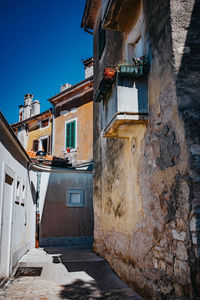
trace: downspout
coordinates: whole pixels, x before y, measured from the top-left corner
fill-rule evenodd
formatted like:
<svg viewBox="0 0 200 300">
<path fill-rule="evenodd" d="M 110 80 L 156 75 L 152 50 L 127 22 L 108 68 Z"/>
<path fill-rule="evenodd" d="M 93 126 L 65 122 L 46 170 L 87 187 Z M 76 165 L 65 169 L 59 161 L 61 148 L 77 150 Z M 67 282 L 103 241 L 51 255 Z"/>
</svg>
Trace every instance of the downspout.
<svg viewBox="0 0 200 300">
<path fill-rule="evenodd" d="M 51 150 L 51 154 L 54 155 L 54 146 L 55 136 L 55 132 L 54 127 L 55 129 L 55 122 L 54 124 L 55 120 L 55 104 L 51 102 L 53 106 L 52 111 L 52 137 Z"/>
<path fill-rule="evenodd" d="M 38 248 L 39 248 L 39 231 L 40 215 L 39 207 L 40 197 L 40 191 L 41 177 L 41 173 L 39 172 L 37 172 L 37 184 L 36 201 L 36 228 L 35 243 L 35 247 Z"/>
</svg>

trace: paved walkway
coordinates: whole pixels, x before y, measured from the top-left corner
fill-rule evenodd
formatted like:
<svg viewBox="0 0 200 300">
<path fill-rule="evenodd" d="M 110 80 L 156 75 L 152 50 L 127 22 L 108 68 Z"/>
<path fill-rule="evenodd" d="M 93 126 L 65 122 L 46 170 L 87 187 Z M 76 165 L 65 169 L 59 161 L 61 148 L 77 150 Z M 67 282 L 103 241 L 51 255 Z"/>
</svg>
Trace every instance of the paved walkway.
<svg viewBox="0 0 200 300">
<path fill-rule="evenodd" d="M 21 259 L 18 266 L 18 270 L 13 277 L 9 280 L 4 289 L 0 290 L 0 300 L 12 300 L 16 299 L 37 300 L 75 299 L 79 300 L 94 299 L 101 299 L 124 300 L 128 299 L 137 300 L 142 300 L 139 296 L 117 277 L 115 273 L 110 268 L 108 264 L 101 258 L 88 249 L 64 248 L 58 247 L 56 248 L 32 249 Z M 22 276 L 23 272 L 27 276 Z"/>
</svg>

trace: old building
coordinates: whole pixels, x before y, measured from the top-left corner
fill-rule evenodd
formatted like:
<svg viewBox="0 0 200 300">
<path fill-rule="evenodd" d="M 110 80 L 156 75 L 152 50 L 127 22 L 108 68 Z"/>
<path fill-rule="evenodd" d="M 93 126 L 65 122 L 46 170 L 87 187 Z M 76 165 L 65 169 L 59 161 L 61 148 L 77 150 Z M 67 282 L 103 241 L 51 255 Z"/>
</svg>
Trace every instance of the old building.
<svg viewBox="0 0 200 300">
<path fill-rule="evenodd" d="M 52 151 L 51 147 L 52 133 L 52 113 L 51 109 L 45 111 L 40 114 L 40 104 L 38 100 L 33 100 L 33 94 L 26 94 L 24 98 L 24 105 L 19 105 L 19 122 L 15 123 L 11 125 L 17 136 L 19 140 L 29 155 L 30 157 L 34 157 L 37 152 L 41 150 L 50 155 Z"/>
<path fill-rule="evenodd" d="M 0 195 L 0 284 L 11 272 L 17 262 L 27 251 L 35 246 L 35 206 L 37 183 L 36 173 L 29 170 L 29 168 L 31 161 L 29 157 L 5 119 L 0 112 Z"/>
<path fill-rule="evenodd" d="M 94 248 L 96 252 L 105 257 L 116 272 L 147 299 L 199 299 L 200 291 L 200 200 L 199 127 L 200 111 L 198 102 L 200 57 L 197 49 L 199 42 L 199 0 L 184 1 L 108 0 L 86 0 L 82 23 L 83 28 L 93 34 L 94 42 L 94 188 Z"/>
<path fill-rule="evenodd" d="M 75 165 L 88 162 L 91 163 L 93 158 L 93 59 L 90 58 L 84 61 L 85 71 L 85 79 L 78 83 L 72 86 L 69 84 L 62 85 L 60 93 L 50 98 L 49 101 L 54 107 L 53 133 L 53 155 L 64 158 L 68 158 L 71 163 Z"/>
</svg>

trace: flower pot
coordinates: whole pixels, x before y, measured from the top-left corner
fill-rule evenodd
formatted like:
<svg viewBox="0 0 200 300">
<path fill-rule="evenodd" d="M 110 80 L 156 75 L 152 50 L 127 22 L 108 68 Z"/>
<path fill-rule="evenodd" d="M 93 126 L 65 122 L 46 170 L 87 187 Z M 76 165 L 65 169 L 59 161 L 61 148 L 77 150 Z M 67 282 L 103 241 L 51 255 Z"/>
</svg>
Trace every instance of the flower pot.
<svg viewBox="0 0 200 300">
<path fill-rule="evenodd" d="M 111 78 L 113 78 L 114 77 L 116 73 L 115 69 L 109 68 L 105 68 L 104 73 L 105 76 Z"/>
</svg>

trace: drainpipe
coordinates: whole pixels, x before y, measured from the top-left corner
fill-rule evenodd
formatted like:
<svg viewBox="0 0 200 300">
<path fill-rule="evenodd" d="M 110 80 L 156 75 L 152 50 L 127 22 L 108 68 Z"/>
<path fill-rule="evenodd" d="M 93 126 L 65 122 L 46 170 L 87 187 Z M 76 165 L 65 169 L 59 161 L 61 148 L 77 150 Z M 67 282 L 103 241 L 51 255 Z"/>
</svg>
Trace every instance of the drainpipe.
<svg viewBox="0 0 200 300">
<path fill-rule="evenodd" d="M 36 230 L 35 243 L 35 247 L 38 248 L 39 248 L 39 231 L 40 215 L 39 205 L 40 199 L 40 191 L 41 177 L 41 173 L 39 172 L 37 172 L 37 184 L 36 201 Z"/>
<path fill-rule="evenodd" d="M 52 137 L 51 150 L 51 154 L 54 155 L 54 147 L 55 133 L 55 129 L 54 131 L 55 125 L 55 104 L 51 103 L 53 104 L 52 113 Z"/>
</svg>

